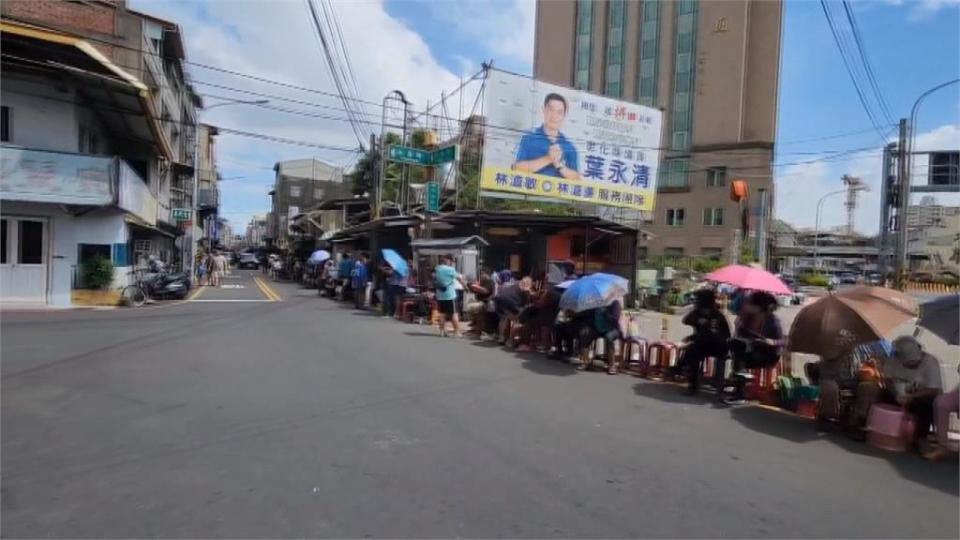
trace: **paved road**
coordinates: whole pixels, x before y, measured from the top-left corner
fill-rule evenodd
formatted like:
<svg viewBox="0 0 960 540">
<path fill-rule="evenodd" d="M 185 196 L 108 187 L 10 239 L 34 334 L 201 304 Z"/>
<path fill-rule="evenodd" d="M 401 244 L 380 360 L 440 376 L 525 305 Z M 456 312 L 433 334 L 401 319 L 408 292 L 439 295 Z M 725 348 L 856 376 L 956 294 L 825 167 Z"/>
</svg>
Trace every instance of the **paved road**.
<svg viewBox="0 0 960 540">
<path fill-rule="evenodd" d="M 280 301 L 202 302 L 197 300 L 272 300 L 254 282 L 254 288 L 206 290 L 183 304 L 99 312 L 4 313 L 2 324 L 2 536 L 83 537 L 504 536 L 517 537 L 958 537 L 958 465 L 930 464 L 911 456 L 886 454 L 835 437 L 818 437 L 808 423 L 760 408 L 714 409 L 707 401 L 681 397 L 674 387 L 597 373 L 584 373 L 535 357 L 516 356 L 484 344 L 440 338 L 426 327 L 403 325 L 360 313 L 291 286 L 275 286 Z M 250 273 L 240 274 L 239 284 L 253 284 Z"/>
</svg>

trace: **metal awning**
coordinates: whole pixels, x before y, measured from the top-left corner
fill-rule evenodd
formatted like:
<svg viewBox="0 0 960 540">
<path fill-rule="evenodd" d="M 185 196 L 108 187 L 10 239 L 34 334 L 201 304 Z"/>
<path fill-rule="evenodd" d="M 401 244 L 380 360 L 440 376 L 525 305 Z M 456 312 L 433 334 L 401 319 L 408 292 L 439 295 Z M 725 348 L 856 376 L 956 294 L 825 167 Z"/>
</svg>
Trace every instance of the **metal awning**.
<svg viewBox="0 0 960 540">
<path fill-rule="evenodd" d="M 174 154 L 160 121 L 150 89 L 136 77 L 115 64 L 98 49 L 78 36 L 5 19 L 0 22 L 5 70 L 12 69 L 34 73 L 54 73 L 59 77 L 76 81 L 77 93 L 83 99 L 77 103 L 95 109 L 110 132 L 122 134 L 124 138 L 133 142 L 156 147 L 163 156 L 172 161 Z"/>
<path fill-rule="evenodd" d="M 474 235 L 466 237 L 446 238 L 416 239 L 411 242 L 411 247 L 414 252 L 425 255 L 440 255 L 448 253 L 469 254 L 477 254 L 479 246 L 487 246 L 490 244 L 480 236 Z"/>
</svg>

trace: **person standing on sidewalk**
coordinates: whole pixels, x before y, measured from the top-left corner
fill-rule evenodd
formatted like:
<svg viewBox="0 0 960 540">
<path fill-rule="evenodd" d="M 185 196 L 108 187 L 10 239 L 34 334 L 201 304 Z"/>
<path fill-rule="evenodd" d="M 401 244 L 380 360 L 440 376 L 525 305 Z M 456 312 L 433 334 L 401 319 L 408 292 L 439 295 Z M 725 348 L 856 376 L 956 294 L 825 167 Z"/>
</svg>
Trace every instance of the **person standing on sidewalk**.
<svg viewBox="0 0 960 540">
<path fill-rule="evenodd" d="M 354 304 L 357 309 L 361 309 L 365 307 L 366 301 L 366 296 L 367 282 L 369 281 L 368 256 L 365 252 L 362 252 L 354 264 L 351 276 L 351 285 L 354 295 Z"/>
<path fill-rule="evenodd" d="M 208 265 L 209 277 L 209 284 L 213 287 L 220 287 L 225 270 L 226 263 L 226 259 L 220 254 L 218 250 L 214 250 L 210 256 Z"/>
<path fill-rule="evenodd" d="M 457 292 L 456 283 L 463 285 L 463 278 L 453 265 L 453 256 L 445 255 L 440 258 L 440 264 L 434 269 L 434 277 L 438 310 L 440 314 L 440 328 L 441 336 L 446 336 L 446 323 L 448 319 L 452 322 L 455 337 L 462 337 L 459 322 L 459 314 L 457 308 Z"/>
</svg>

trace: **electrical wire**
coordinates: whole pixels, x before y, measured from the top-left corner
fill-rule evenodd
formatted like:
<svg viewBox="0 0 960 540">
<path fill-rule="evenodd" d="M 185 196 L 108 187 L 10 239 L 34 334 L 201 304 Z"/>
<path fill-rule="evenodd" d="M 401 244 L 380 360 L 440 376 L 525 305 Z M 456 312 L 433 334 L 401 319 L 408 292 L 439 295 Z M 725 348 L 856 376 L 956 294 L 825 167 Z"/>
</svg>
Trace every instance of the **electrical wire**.
<svg viewBox="0 0 960 540">
<path fill-rule="evenodd" d="M 839 32 L 831 11 L 828 6 L 829 2 L 826 0 L 820 0 L 821 6 L 846 70 L 851 79 L 858 98 L 871 123 L 874 127 L 881 139 L 886 143 L 887 135 L 881 128 L 882 123 L 878 121 L 866 98 L 859 79 L 858 74 L 849 58 L 847 49 Z"/>
<path fill-rule="evenodd" d="M 851 28 L 855 44 L 862 64 L 864 68 L 874 96 L 888 124 L 894 124 L 894 119 L 890 112 L 889 108 L 877 81 L 870 61 L 865 51 L 864 41 L 860 33 L 858 24 L 854 13 L 851 7 L 849 0 L 842 0 L 843 7 L 849 24 Z"/>
</svg>

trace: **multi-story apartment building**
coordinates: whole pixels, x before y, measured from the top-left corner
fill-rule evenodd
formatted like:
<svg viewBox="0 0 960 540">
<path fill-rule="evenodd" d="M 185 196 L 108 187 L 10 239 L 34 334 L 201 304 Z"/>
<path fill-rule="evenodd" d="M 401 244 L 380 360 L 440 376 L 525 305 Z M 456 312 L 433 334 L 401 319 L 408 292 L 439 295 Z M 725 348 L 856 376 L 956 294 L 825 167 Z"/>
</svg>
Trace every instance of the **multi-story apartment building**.
<svg viewBox="0 0 960 540">
<path fill-rule="evenodd" d="M 928 196 L 924 196 L 921 200 L 920 204 L 908 206 L 906 216 L 907 228 L 912 229 L 934 227 L 943 227 L 943 223 L 955 216 L 960 215 L 960 207 L 954 206 L 946 206 L 937 204 L 935 198 Z"/>
<path fill-rule="evenodd" d="M 2 174 L 0 185 L 3 207 L 0 258 L 0 297 L 3 301 L 70 305 L 72 288 L 83 286 L 80 269 L 87 260 L 99 256 L 111 259 L 115 268 L 114 286 L 123 285 L 131 268 L 152 255 L 179 266 L 192 241 L 178 225 L 181 215 L 173 209 L 192 207 L 193 146 L 198 98 L 185 79 L 183 38 L 176 24 L 128 9 L 124 0 L 90 0 L 85 2 L 12 0 L 0 4 L 3 57 L 2 116 Z"/>
<path fill-rule="evenodd" d="M 342 169 L 315 158 L 279 162 L 275 164 L 276 179 L 274 187 L 271 191 L 272 203 L 270 230 L 275 246 L 280 248 L 289 247 L 292 239 L 303 233 L 291 230 L 292 218 L 310 209 L 326 199 L 348 196 L 349 187 L 343 183 Z"/>
<path fill-rule="evenodd" d="M 255 215 L 251 219 L 246 228 L 245 240 L 248 247 L 256 248 L 264 246 L 267 235 L 267 216 Z"/>
<path fill-rule="evenodd" d="M 640 253 L 722 257 L 732 246 L 735 230 L 741 228 L 737 205 L 728 198 L 728 185 L 733 178 L 746 180 L 751 190 L 750 216 L 759 216 L 760 189 L 768 195 L 767 213 L 772 206 L 773 184 L 771 167 L 774 153 L 781 39 L 782 4 L 780 0 L 643 0 L 537 0 L 534 73 L 541 80 L 658 108 L 664 112 L 658 196 L 652 222 L 643 228 L 653 233 L 641 241 Z"/>
<path fill-rule="evenodd" d="M 216 240 L 217 224 L 220 204 L 219 173 L 216 160 L 215 143 L 215 138 L 218 133 L 216 127 L 201 123 L 197 127 L 197 135 L 198 139 L 197 150 L 197 223 L 199 227 L 199 239 L 201 244 L 208 247 L 212 244 L 211 240 Z"/>
</svg>

